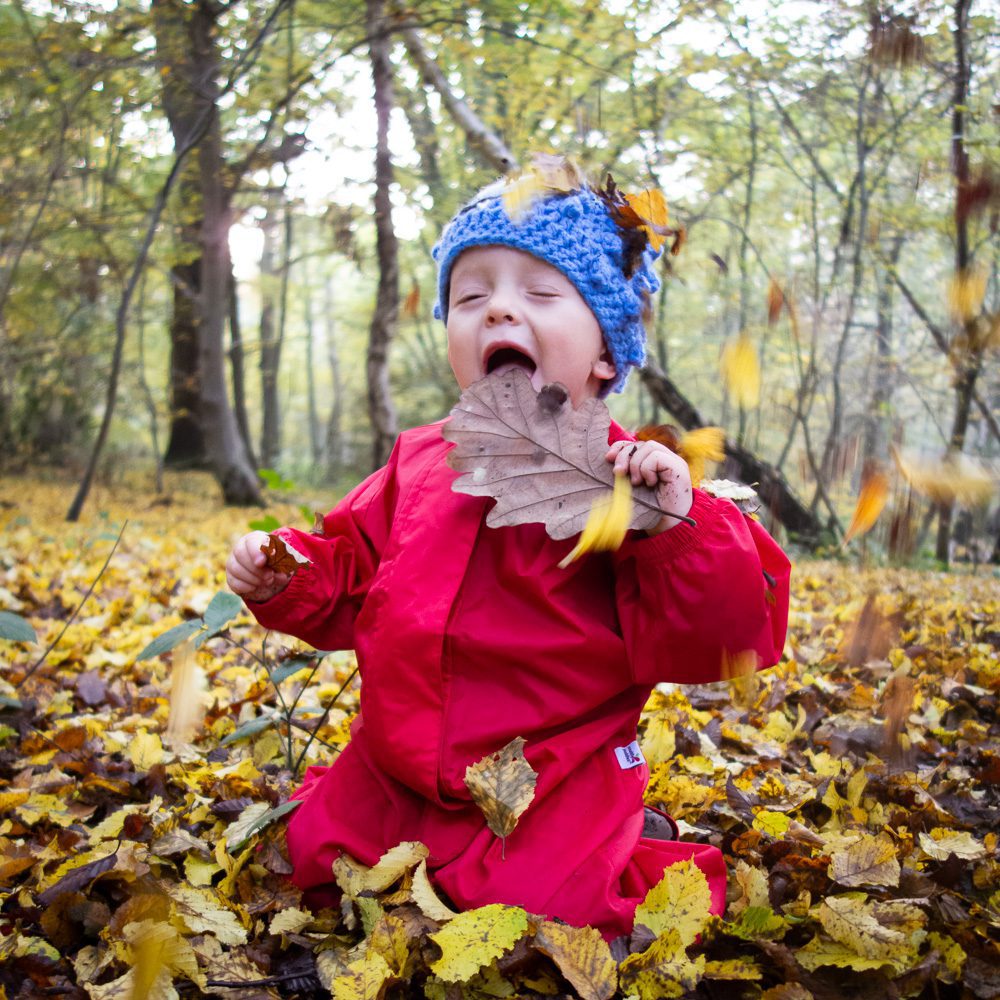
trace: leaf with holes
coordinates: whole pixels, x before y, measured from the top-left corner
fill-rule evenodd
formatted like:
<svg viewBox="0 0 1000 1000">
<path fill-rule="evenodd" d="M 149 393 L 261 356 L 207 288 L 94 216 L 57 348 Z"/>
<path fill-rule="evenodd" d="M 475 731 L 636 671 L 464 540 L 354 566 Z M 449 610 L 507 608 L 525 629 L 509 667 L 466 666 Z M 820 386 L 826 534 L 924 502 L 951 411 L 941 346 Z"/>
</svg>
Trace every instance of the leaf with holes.
<svg viewBox="0 0 1000 1000">
<path fill-rule="evenodd" d="M 445 439 L 456 444 L 447 456 L 449 465 L 461 473 L 451 488 L 468 495 L 493 497 L 497 502 L 487 516 L 487 525 L 497 527 L 541 522 L 552 539 L 566 539 L 582 532 L 595 503 L 611 498 L 615 475 L 607 459 L 610 413 L 600 399 L 590 399 L 574 410 L 564 387 L 554 382 L 536 394 L 525 372 L 515 369 L 490 374 L 465 390 L 442 432 Z M 658 506 L 655 491 L 643 485 L 633 488 L 630 528 L 645 529 L 655 526 L 664 512 Z"/>
</svg>

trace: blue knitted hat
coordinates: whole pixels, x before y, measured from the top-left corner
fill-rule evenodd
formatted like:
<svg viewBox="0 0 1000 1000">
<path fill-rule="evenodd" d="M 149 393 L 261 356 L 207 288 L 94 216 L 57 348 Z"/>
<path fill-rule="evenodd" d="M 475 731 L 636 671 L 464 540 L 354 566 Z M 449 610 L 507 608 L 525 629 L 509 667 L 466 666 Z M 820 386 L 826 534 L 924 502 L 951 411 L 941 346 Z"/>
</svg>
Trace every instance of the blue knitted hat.
<svg viewBox="0 0 1000 1000">
<path fill-rule="evenodd" d="M 572 282 L 597 319 L 617 370 L 606 391 L 621 392 L 632 366 L 641 366 L 645 359 L 645 333 L 642 318 L 647 300 L 660 286 L 652 265 L 659 255 L 638 230 L 623 228 L 614 218 L 606 196 L 602 199 L 589 185 L 567 192 L 551 192 L 535 201 L 521 218 L 513 221 L 505 208 L 503 195 L 507 185 L 502 180 L 485 188 L 450 221 L 432 252 L 438 267 L 438 300 L 434 310 L 435 317 L 447 321 L 450 274 L 455 261 L 464 250 L 482 246 L 505 246 L 527 252 L 557 268 Z"/>
</svg>

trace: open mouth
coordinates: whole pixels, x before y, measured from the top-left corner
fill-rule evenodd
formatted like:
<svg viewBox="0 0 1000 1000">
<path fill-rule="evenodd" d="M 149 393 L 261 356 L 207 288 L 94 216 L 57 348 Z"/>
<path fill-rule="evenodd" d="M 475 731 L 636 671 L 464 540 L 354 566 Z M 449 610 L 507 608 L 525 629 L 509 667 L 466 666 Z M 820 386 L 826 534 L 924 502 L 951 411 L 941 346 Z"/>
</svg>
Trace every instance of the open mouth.
<svg viewBox="0 0 1000 1000">
<path fill-rule="evenodd" d="M 527 354 L 516 348 L 508 346 L 501 346 L 491 352 L 486 359 L 485 370 L 487 374 L 503 369 L 518 367 L 525 371 L 530 375 L 535 372 L 536 364 Z"/>
</svg>

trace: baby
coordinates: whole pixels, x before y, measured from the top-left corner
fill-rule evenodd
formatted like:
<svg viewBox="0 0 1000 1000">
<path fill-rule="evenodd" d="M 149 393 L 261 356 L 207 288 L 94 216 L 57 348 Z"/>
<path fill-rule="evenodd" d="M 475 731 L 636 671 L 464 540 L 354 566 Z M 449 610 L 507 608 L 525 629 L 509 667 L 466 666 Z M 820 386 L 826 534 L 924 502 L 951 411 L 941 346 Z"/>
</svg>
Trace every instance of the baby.
<svg viewBox="0 0 1000 1000">
<path fill-rule="evenodd" d="M 727 501 L 693 490 L 685 461 L 656 442 L 637 442 L 612 421 L 607 459 L 617 471 L 656 488 L 662 509 L 691 517 L 695 526 L 666 516 L 650 532 L 631 532 L 617 552 L 590 554 L 560 569 L 573 540 L 553 541 L 539 523 L 491 529 L 484 522 L 493 500 L 455 493 L 440 422 L 401 433 L 387 465 L 354 489 L 324 520 L 322 535 L 286 528 L 278 533 L 310 562 L 289 576 L 270 571 L 260 550 L 267 534 L 252 531 L 237 543 L 227 563 L 227 580 L 263 626 L 299 637 L 319 649 L 355 648 L 363 682 L 351 741 L 331 766 L 309 768 L 287 831 L 295 882 L 317 903 L 336 899 L 331 864 L 343 851 L 369 865 L 402 840 L 426 844 L 432 881 L 459 909 L 504 902 L 577 925 L 594 925 L 610 938 L 630 931 L 636 906 L 676 860 L 692 859 L 708 877 L 715 913 L 724 908 L 726 873 L 718 848 L 645 836 L 643 794 L 649 773 L 636 742 L 636 722 L 653 686 L 660 681 L 691 683 L 719 680 L 727 657 L 753 654 L 762 668 L 779 660 L 786 630 L 789 561 L 763 528 Z M 644 361 L 643 306 L 658 285 L 645 232 L 623 227 L 605 199 L 583 181 L 575 190 L 550 192 L 512 220 L 505 208 L 502 183 L 486 189 L 450 222 L 434 252 L 439 271 L 438 315 L 446 322 L 449 361 L 462 390 L 492 371 L 518 366 L 536 387 L 560 381 L 574 404 L 621 389 L 631 368 Z M 538 775 L 534 799 L 503 846 L 487 826 L 463 781 L 466 768 L 521 736 L 526 758 Z"/>
</svg>

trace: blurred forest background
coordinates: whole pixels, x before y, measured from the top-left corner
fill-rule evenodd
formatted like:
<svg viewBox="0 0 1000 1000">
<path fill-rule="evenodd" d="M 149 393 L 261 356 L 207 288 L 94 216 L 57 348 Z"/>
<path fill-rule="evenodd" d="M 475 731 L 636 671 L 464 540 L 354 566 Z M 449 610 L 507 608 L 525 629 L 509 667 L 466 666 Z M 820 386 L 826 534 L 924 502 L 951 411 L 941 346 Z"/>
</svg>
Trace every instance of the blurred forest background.
<svg viewBox="0 0 1000 1000">
<path fill-rule="evenodd" d="M 164 492 L 164 469 L 207 469 L 228 502 L 251 503 L 291 482 L 335 496 L 384 460 L 397 430 L 443 417 L 457 399 L 441 323 L 432 318 L 435 286 L 430 250 L 443 224 L 478 187 L 541 151 L 567 153 L 598 180 L 609 170 L 624 190 L 660 187 L 688 237 L 679 255 L 661 258 L 663 284 L 649 328 L 650 366 L 609 406 L 623 424 L 721 425 L 729 443 L 721 474 L 757 483 L 777 533 L 809 547 L 839 543 L 859 493 L 885 510 L 869 544 L 894 557 L 1000 559 L 995 491 L 1000 450 L 1000 240 L 1000 48 L 996 0 L 784 0 L 637 0 L 483 0 L 467 3 L 321 0 L 6 0 L 0 7 L 0 472 L 9 476 L 66 475 L 77 491 L 67 516 L 78 518 L 93 480 L 145 483 L 151 496 Z M 760 368 L 760 391 L 720 374 L 720 361 L 737 351 Z"/>
</svg>

